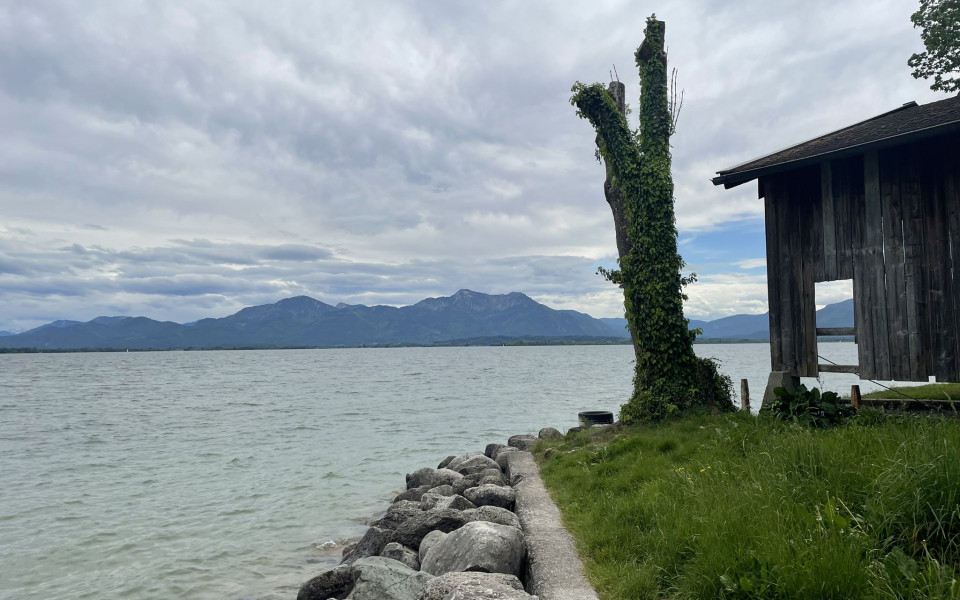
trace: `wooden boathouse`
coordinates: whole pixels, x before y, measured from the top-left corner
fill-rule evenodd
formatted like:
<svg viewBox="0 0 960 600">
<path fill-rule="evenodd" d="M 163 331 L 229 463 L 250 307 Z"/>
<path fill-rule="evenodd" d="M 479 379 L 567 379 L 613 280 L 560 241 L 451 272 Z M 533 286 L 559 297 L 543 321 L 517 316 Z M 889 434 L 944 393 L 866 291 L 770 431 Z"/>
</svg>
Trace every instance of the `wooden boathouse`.
<svg viewBox="0 0 960 600">
<path fill-rule="evenodd" d="M 960 100 L 959 96 L 923 105 L 910 102 L 897 109 L 769 155 L 719 172 L 712 183 L 730 188 L 758 179 L 758 194 L 765 206 L 766 253 L 772 371 L 814 378 L 821 372 L 855 372 L 863 379 L 926 381 L 931 375 L 944 382 L 960 382 L 960 178 Z M 815 283 L 852 279 L 855 324 L 852 329 L 817 329 Z M 858 344 L 858 365 L 819 364 L 817 335 L 852 335 Z"/>
</svg>

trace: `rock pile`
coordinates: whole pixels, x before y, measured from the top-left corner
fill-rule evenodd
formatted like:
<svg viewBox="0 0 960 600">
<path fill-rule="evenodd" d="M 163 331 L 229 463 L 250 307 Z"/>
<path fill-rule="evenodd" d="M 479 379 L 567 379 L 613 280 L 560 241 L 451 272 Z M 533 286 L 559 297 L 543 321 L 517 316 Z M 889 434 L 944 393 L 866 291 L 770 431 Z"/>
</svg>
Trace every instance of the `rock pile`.
<svg viewBox="0 0 960 600">
<path fill-rule="evenodd" d="M 538 598 L 525 592 L 527 548 L 519 519 L 513 511 L 517 496 L 507 476 L 507 454 L 528 450 L 538 440 L 534 435 L 511 436 L 506 445 L 490 443 L 483 452 L 445 458 L 436 469 L 424 468 L 406 476 L 406 491 L 398 495 L 382 517 L 374 521 L 361 539 L 346 548 L 340 565 L 307 581 L 299 589 L 298 600 L 471 600 L 488 599 L 517 600 Z M 541 438 L 560 434 L 549 428 L 541 431 Z"/>
</svg>

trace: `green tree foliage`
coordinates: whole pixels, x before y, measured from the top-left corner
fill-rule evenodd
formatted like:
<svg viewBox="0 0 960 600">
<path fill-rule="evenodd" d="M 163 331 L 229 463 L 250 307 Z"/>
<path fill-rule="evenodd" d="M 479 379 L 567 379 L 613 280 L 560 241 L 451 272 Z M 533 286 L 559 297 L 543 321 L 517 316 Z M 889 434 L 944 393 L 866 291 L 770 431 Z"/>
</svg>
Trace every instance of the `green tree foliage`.
<svg viewBox="0 0 960 600">
<path fill-rule="evenodd" d="M 960 0 L 920 0 L 919 9 L 910 16 L 914 26 L 922 28 L 921 37 L 924 43 L 925 51 L 913 54 L 908 61 L 908 65 L 913 68 L 913 77 L 918 78 L 935 78 L 930 89 L 948 92 L 960 92 Z"/>
<path fill-rule="evenodd" d="M 619 261 L 620 268 L 615 281 L 623 288 L 626 317 L 635 342 L 636 361 L 633 397 L 620 411 L 623 421 L 656 420 L 694 405 L 715 402 L 716 369 L 702 369 L 692 347 L 694 336 L 682 311 L 682 260 L 678 252 L 669 139 L 674 125 L 668 98 L 667 58 L 664 48 L 665 24 L 653 15 L 647 21 L 644 40 L 635 55 L 641 82 L 638 133 L 633 132 L 611 96 L 601 84 L 586 85 L 578 82 L 573 86 L 571 102 L 578 110 L 578 116 L 587 119 L 596 130 L 600 154 L 610 168 L 624 201 L 630 249 Z M 731 408 L 729 392 L 715 406 Z M 707 372 L 709 381 L 701 382 L 701 372 Z"/>
</svg>

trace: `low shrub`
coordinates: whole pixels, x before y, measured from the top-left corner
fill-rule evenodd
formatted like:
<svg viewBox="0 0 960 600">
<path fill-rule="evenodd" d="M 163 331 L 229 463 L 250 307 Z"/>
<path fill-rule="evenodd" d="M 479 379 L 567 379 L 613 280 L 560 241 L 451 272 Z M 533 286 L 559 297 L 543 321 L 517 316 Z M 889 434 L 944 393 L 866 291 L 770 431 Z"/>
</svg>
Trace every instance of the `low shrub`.
<svg viewBox="0 0 960 600">
<path fill-rule="evenodd" d="M 836 393 L 829 391 L 823 393 L 817 388 L 808 389 L 802 384 L 792 393 L 781 387 L 774 388 L 775 399 L 761 407 L 760 414 L 764 416 L 771 416 L 776 419 L 794 422 L 820 428 L 837 425 L 845 419 L 856 414 L 855 408 L 848 404 L 844 404 Z"/>
</svg>

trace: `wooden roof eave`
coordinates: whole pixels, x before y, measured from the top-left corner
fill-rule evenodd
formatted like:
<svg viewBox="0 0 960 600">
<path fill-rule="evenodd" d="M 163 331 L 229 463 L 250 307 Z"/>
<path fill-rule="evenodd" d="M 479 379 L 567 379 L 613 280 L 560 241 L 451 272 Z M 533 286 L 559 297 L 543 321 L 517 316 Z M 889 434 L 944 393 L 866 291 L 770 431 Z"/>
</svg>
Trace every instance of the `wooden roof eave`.
<svg viewBox="0 0 960 600">
<path fill-rule="evenodd" d="M 827 159 L 837 159 L 864 153 L 870 150 L 879 150 L 900 145 L 907 143 L 960 131 L 960 121 L 955 121 L 950 123 L 933 126 L 864 143 L 795 160 L 743 171 L 737 171 L 730 169 L 718 172 L 718 176 L 711 179 L 714 185 L 724 185 L 725 189 L 729 189 L 751 181 L 763 176 L 777 173 L 819 163 Z"/>
</svg>

